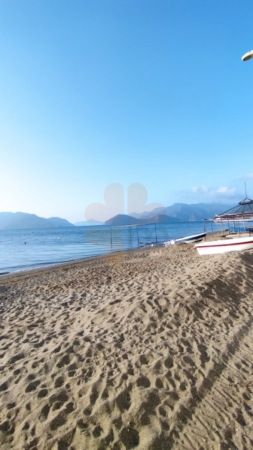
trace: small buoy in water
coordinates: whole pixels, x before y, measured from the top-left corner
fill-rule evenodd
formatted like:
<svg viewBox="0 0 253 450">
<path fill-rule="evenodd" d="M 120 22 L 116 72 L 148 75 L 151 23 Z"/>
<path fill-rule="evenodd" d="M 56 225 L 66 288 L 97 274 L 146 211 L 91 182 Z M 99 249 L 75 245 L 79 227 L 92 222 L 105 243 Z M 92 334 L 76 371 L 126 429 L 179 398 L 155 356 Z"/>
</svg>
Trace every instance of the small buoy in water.
<svg viewBox="0 0 253 450">
<path fill-rule="evenodd" d="M 24 245 L 26 245 L 26 242 L 24 242 Z"/>
</svg>

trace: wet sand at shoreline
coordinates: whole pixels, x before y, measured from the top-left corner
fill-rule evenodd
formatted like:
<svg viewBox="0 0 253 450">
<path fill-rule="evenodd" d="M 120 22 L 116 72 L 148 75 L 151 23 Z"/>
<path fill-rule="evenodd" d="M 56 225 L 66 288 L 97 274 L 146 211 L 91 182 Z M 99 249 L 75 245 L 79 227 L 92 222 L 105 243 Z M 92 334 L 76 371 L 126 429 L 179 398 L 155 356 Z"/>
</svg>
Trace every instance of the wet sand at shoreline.
<svg viewBox="0 0 253 450">
<path fill-rule="evenodd" d="M 0 367 L 1 373 L 0 448 L 37 450 L 122 449 L 150 450 L 177 449 L 253 449 L 253 314 L 252 292 L 253 280 L 253 251 L 200 257 L 192 244 L 139 250 L 23 273 L 0 277 Z"/>
</svg>

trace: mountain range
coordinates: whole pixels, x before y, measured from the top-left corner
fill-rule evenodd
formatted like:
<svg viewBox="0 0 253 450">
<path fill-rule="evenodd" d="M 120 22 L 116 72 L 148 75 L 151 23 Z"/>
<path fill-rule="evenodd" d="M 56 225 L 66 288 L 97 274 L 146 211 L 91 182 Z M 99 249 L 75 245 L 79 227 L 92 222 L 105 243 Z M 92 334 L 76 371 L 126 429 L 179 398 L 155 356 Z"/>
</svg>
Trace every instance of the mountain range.
<svg viewBox="0 0 253 450">
<path fill-rule="evenodd" d="M 203 221 L 205 219 L 213 218 L 217 215 L 233 207 L 233 205 L 226 205 L 217 203 L 209 204 L 200 203 L 198 204 L 192 204 L 176 203 L 168 207 L 162 207 L 154 209 L 150 212 L 136 213 L 134 212 L 129 215 L 117 215 L 105 222 L 105 224 L 112 225 L 125 225 L 127 224 L 132 225 L 137 224 L 162 223 L 185 222 Z"/>
<path fill-rule="evenodd" d="M 145 211 L 141 213 L 121 214 L 115 216 L 105 222 L 106 225 L 132 225 L 156 223 L 190 222 L 197 221 L 201 221 L 205 219 L 213 218 L 217 214 L 219 214 L 231 208 L 234 205 L 227 205 L 215 203 L 209 204 L 202 203 L 194 204 L 177 203 L 165 208 L 157 208 L 150 212 Z M 37 228 L 71 227 L 79 226 L 102 225 L 102 222 L 98 222 L 94 220 L 79 222 L 73 224 L 66 220 L 58 217 L 53 217 L 46 219 L 33 214 L 18 212 L 14 213 L 8 212 L 2 212 L 0 215 L 0 229 L 14 229 Z"/>
<path fill-rule="evenodd" d="M 69 222 L 65 219 L 62 219 L 57 217 L 53 217 L 46 219 L 38 216 L 34 214 L 31 214 L 19 212 L 14 213 L 10 212 L 0 212 L 0 229 L 15 229 L 38 228 L 44 228 L 67 227 L 73 227 L 74 225 Z"/>
</svg>

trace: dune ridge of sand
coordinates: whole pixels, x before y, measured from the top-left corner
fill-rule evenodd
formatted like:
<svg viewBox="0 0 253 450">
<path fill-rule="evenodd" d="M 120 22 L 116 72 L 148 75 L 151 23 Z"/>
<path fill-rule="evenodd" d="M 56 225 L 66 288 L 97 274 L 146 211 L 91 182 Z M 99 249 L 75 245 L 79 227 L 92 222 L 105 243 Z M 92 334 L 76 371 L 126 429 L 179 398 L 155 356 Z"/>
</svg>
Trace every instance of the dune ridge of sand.
<svg viewBox="0 0 253 450">
<path fill-rule="evenodd" d="M 0 448 L 7 449 L 47 450 L 112 449 L 160 450 L 167 449 L 253 449 L 253 408 L 252 404 L 253 384 L 253 295 L 253 252 L 247 252 L 199 257 L 191 244 L 171 247 L 125 253 L 104 258 L 16 276 L 6 276 L 0 279 L 0 368 L 1 372 L 0 391 L 1 402 L 0 417 Z"/>
</svg>

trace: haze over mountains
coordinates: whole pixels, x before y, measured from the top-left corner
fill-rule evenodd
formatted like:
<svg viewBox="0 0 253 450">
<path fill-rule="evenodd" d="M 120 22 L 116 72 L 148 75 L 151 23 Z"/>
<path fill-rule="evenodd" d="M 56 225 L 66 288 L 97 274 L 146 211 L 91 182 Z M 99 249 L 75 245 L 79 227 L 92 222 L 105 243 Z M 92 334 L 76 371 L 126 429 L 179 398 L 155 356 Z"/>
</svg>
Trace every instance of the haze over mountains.
<svg viewBox="0 0 253 450">
<path fill-rule="evenodd" d="M 157 208 L 150 212 L 144 212 L 140 214 L 136 213 L 129 214 L 135 218 L 142 219 L 149 219 L 158 215 L 166 215 L 172 219 L 176 219 L 177 222 L 184 222 L 199 221 L 210 218 L 214 218 L 216 214 L 219 214 L 231 208 L 234 205 L 228 205 L 217 203 L 208 204 L 202 203 L 194 204 L 174 203 L 173 205 L 163 208 Z"/>
<path fill-rule="evenodd" d="M 215 204 L 206 204 L 202 203 L 189 205 L 181 203 L 176 203 L 166 208 L 157 208 L 150 212 L 136 213 L 132 213 L 129 215 L 117 215 L 105 222 L 105 224 L 112 225 L 126 225 L 160 223 L 191 222 L 207 219 L 214 218 L 216 214 L 219 214 L 231 208 L 233 205 Z"/>
<path fill-rule="evenodd" d="M 176 203 L 166 208 L 157 208 L 150 212 L 136 213 L 131 213 L 130 215 L 120 214 L 113 217 L 105 222 L 106 225 L 131 225 L 155 223 L 193 222 L 215 217 L 216 214 L 219 214 L 231 208 L 233 205 L 215 204 L 203 204 L 205 203 L 193 204 Z M 14 229 L 37 228 L 73 227 L 79 226 L 101 225 L 104 223 L 94 220 L 79 222 L 73 224 L 66 220 L 58 217 L 53 217 L 46 219 L 33 214 L 19 212 L 15 213 L 7 212 L 2 212 L 0 215 L 0 229 Z"/>
</svg>

